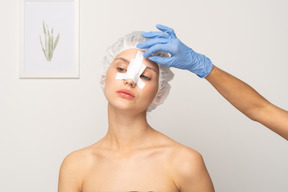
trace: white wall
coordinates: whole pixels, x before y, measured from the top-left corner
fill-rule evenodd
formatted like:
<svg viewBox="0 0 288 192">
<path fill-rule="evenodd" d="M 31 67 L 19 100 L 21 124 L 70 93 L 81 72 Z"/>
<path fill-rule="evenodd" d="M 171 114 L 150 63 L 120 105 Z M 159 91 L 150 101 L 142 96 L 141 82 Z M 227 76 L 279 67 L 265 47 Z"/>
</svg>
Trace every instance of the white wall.
<svg viewBox="0 0 288 192">
<path fill-rule="evenodd" d="M 37 192 L 57 191 L 58 171 L 63 158 L 70 152 L 91 144 L 103 137 L 107 130 L 106 101 L 98 84 L 100 72 L 100 62 L 106 48 L 121 36 L 135 30 L 155 30 L 155 24 L 160 23 L 174 28 L 178 37 L 186 44 L 209 57 L 215 65 L 238 77 L 251 85 L 273 103 L 288 110 L 288 74 L 288 0 L 244 0 L 240 1 L 222 0 L 177 0 L 153 0 L 139 1 L 131 0 L 111 1 L 80 0 L 80 62 L 81 76 L 79 80 L 63 79 L 19 79 L 19 44 L 19 0 L 0 0 L 0 158 L 0 183 L 1 191 L 14 192 L 22 191 Z M 175 77 L 172 83 L 172 90 L 165 104 L 149 115 L 151 125 L 175 140 L 199 151 L 203 156 L 217 191 L 226 192 L 255 192 L 288 191 L 288 148 L 287 141 L 261 125 L 248 119 L 221 97 L 207 81 L 188 72 L 174 69 Z"/>
</svg>

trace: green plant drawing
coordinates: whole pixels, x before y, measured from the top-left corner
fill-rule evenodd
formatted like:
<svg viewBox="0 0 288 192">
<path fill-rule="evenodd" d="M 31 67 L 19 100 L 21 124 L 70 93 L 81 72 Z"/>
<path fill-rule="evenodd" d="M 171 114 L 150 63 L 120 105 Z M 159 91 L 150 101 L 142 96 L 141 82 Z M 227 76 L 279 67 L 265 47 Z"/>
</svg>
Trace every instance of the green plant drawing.
<svg viewBox="0 0 288 192">
<path fill-rule="evenodd" d="M 53 53 L 58 43 L 60 34 L 59 32 L 55 40 L 54 41 L 53 27 L 50 32 L 47 24 L 43 21 L 43 27 L 45 43 L 45 48 L 43 45 L 42 39 L 41 35 L 39 35 L 40 39 L 41 47 L 42 45 L 42 50 L 46 58 L 46 60 L 50 62 L 53 56 Z"/>
</svg>

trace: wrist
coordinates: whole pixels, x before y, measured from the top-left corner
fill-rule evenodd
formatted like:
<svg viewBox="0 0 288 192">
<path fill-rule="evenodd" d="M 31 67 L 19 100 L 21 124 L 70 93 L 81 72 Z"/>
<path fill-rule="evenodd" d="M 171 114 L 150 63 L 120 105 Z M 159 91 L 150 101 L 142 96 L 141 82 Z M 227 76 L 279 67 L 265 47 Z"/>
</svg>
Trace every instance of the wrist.
<svg viewBox="0 0 288 192">
<path fill-rule="evenodd" d="M 213 65 L 210 59 L 204 55 L 201 55 L 202 59 L 201 57 L 201 65 L 202 63 L 201 67 L 202 66 L 201 70 L 198 71 L 200 72 L 196 75 L 201 78 L 205 78 L 206 76 L 210 74 L 213 68 Z"/>
<path fill-rule="evenodd" d="M 210 59 L 204 55 L 197 53 L 192 50 L 191 55 L 191 61 L 190 68 L 188 70 L 194 73 L 199 77 L 201 78 L 205 78 L 212 70 L 213 69 L 213 65 Z"/>
</svg>

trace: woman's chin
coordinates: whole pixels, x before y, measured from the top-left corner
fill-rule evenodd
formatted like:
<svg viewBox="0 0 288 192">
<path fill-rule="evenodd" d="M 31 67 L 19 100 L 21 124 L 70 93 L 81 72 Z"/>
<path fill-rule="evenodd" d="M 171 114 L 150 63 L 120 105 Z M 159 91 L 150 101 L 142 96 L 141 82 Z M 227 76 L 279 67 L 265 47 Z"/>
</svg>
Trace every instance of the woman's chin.
<svg viewBox="0 0 288 192">
<path fill-rule="evenodd" d="M 126 113 L 136 113 L 134 114 L 139 113 L 146 112 L 147 108 L 145 108 L 135 107 L 135 103 L 134 106 L 132 103 L 131 105 L 127 104 L 121 103 L 122 104 L 112 105 L 112 108 L 118 111 L 122 111 Z"/>
</svg>

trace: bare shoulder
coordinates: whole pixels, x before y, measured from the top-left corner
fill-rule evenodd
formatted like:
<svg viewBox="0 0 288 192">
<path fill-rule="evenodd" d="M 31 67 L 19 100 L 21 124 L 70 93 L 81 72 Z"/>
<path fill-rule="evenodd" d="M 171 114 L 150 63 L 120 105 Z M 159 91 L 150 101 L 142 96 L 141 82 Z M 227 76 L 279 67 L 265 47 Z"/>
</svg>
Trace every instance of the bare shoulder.
<svg viewBox="0 0 288 192">
<path fill-rule="evenodd" d="M 169 138 L 165 139 L 169 144 L 169 154 L 168 159 L 170 163 L 171 167 L 170 171 L 172 175 L 174 181 L 178 188 L 181 192 L 185 192 L 202 191 L 213 192 L 214 188 L 210 177 L 203 159 L 202 155 L 197 151 L 193 149 L 179 143 Z"/>
<path fill-rule="evenodd" d="M 198 162 L 202 160 L 202 156 L 198 151 L 194 149 L 179 143 L 178 142 L 176 146 L 175 144 L 175 149 L 174 153 L 177 153 L 177 156 L 182 159 L 183 158 L 189 160 L 187 159 L 192 160 Z"/>
<path fill-rule="evenodd" d="M 95 155 L 99 147 L 100 144 L 101 146 L 101 140 L 91 145 L 81 149 L 77 150 L 74 151 L 67 155 L 63 161 L 61 168 L 63 167 L 64 168 L 68 167 L 76 169 L 80 166 L 81 170 L 85 170 L 85 166 L 86 167 L 90 166 L 93 161 L 95 161 Z"/>
<path fill-rule="evenodd" d="M 90 166 L 93 160 L 93 155 L 92 157 L 91 151 L 88 146 L 88 148 L 77 150 L 71 153 L 65 157 L 60 168 L 59 176 L 58 191 L 61 192 L 77 192 L 81 191 L 86 171 L 89 170 L 89 166 Z"/>
<path fill-rule="evenodd" d="M 165 135 L 159 132 L 158 131 L 158 136 L 157 140 L 161 142 L 166 146 L 169 148 L 169 152 L 172 160 L 177 164 L 177 161 L 181 161 L 184 159 L 194 162 L 194 161 L 196 162 L 203 161 L 201 154 L 197 151 L 191 148 L 179 143 Z"/>
<path fill-rule="evenodd" d="M 171 164 L 178 168 L 177 169 L 178 174 L 190 176 L 197 175 L 201 168 L 205 167 L 204 161 L 202 155 L 197 151 L 184 145 L 178 144 L 179 145 L 175 145 L 175 146 L 171 152 Z"/>
<path fill-rule="evenodd" d="M 79 165 L 83 165 L 87 163 L 88 160 L 89 162 L 89 151 L 85 148 L 83 149 L 77 150 L 72 152 L 66 156 L 62 163 L 61 168 L 62 169 L 72 169 L 76 170 L 79 166 Z"/>
</svg>

